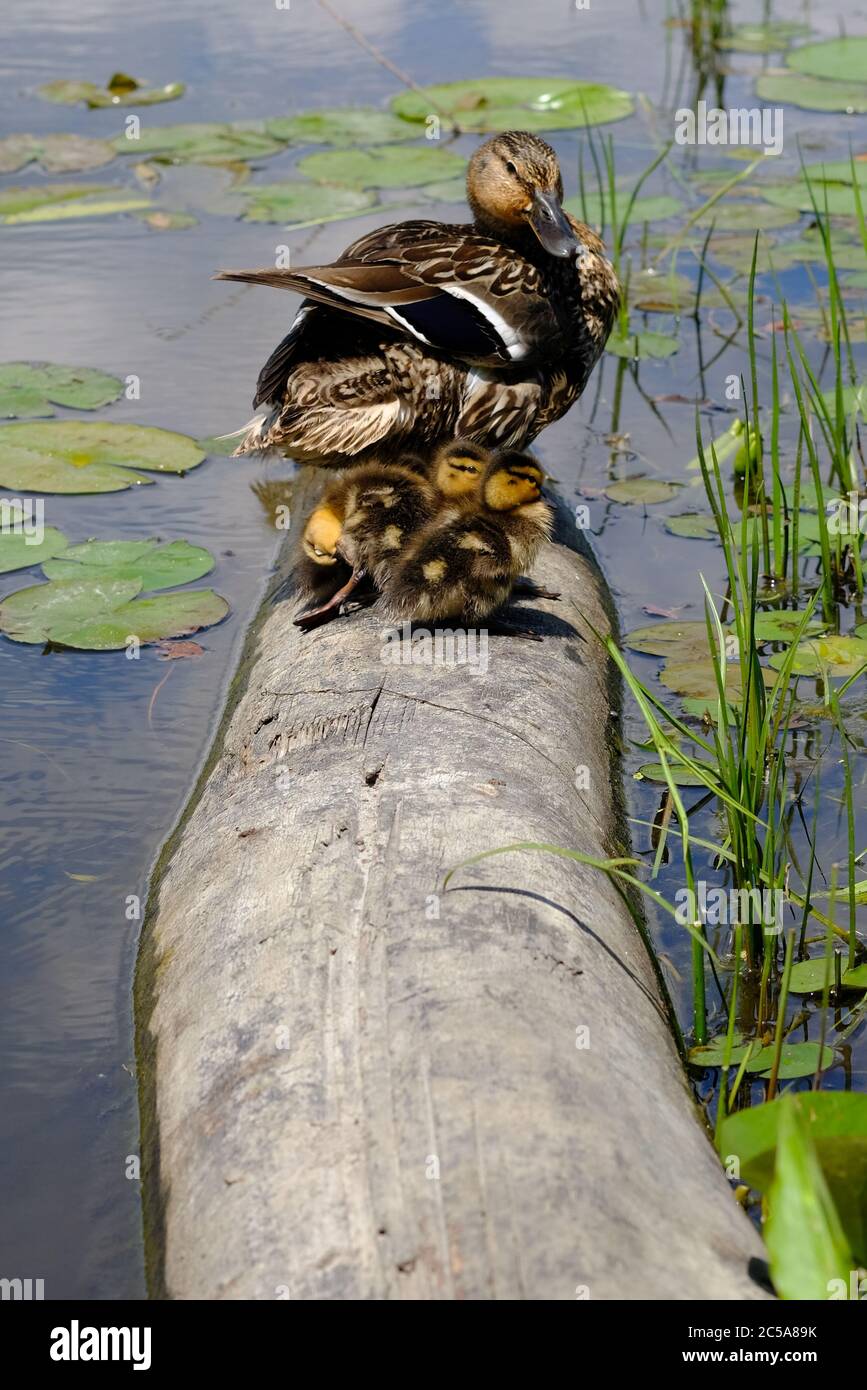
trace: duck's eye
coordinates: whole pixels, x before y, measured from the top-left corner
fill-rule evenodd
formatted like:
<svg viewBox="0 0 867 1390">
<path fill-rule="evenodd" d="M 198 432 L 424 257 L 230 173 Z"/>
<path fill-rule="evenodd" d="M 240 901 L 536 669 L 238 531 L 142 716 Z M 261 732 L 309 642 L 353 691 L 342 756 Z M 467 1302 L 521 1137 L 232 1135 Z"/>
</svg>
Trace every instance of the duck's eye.
<svg viewBox="0 0 867 1390">
<path fill-rule="evenodd" d="M 505 166 L 507 171 L 510 175 L 517 176 L 517 169 L 515 165 L 512 161 L 506 161 Z"/>
</svg>

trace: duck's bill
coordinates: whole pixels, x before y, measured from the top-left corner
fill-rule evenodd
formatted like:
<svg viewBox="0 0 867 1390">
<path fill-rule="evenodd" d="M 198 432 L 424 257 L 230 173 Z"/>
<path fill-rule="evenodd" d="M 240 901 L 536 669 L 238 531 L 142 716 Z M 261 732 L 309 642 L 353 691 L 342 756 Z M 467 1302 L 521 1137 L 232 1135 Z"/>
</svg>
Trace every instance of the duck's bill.
<svg viewBox="0 0 867 1390">
<path fill-rule="evenodd" d="M 583 249 L 583 244 L 569 221 L 556 194 L 549 191 L 537 191 L 534 196 L 533 207 L 530 217 L 530 224 L 542 245 L 549 254 L 559 257 L 565 257 L 576 254 Z"/>
</svg>

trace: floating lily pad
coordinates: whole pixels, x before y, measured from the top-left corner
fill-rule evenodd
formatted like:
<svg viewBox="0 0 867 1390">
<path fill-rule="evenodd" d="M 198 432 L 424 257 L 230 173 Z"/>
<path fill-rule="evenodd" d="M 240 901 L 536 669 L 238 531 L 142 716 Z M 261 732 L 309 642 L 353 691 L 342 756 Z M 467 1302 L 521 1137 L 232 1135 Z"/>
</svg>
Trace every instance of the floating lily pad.
<svg viewBox="0 0 867 1390">
<path fill-rule="evenodd" d="M 135 79 L 123 73 L 115 73 L 104 88 L 85 80 L 61 79 L 42 85 L 36 89 L 38 96 L 55 103 L 69 105 L 84 104 L 93 109 L 114 106 L 152 105 L 180 98 L 186 90 L 184 83 L 173 82 L 154 88 L 145 87 Z"/>
<path fill-rule="evenodd" d="M 845 37 L 802 46 L 789 54 L 785 65 L 799 73 L 813 77 L 841 81 L 863 81 L 867 72 L 867 37 Z"/>
<path fill-rule="evenodd" d="M 205 454 L 195 440 L 180 434 L 156 428 L 131 425 L 59 421 L 43 424 L 12 424 L 0 428 L 0 486 L 23 492 L 78 493 L 110 492 L 153 481 L 136 470 L 182 474 L 204 461 Z"/>
<path fill-rule="evenodd" d="M 53 404 L 91 411 L 117 400 L 123 391 L 123 383 L 117 378 L 91 368 L 77 368 L 45 363 L 12 362 L 0 364 L 0 417 L 54 416 Z"/>
<path fill-rule="evenodd" d="M 39 564 L 61 553 L 69 544 L 67 538 L 56 528 L 42 526 L 40 535 L 36 528 L 37 518 L 23 508 L 20 502 L 11 503 L 0 499 L 0 573 L 5 573 Z"/>
<path fill-rule="evenodd" d="M 125 648 L 131 635 L 144 643 L 185 635 L 220 621 L 228 611 L 228 603 L 211 590 L 189 590 L 148 599 L 136 599 L 142 587 L 140 579 L 121 580 L 75 578 L 38 585 L 9 595 L 0 605 L 0 629 L 13 640 L 30 644 L 52 643 L 81 649 L 106 650 Z"/>
<path fill-rule="evenodd" d="M 631 115 L 634 108 L 633 99 L 628 93 L 602 84 L 565 78 L 494 78 L 466 80 L 428 87 L 424 92 L 406 91 L 391 100 L 391 109 L 404 120 L 424 123 L 431 114 L 444 113 L 466 131 L 491 132 L 513 129 L 534 131 L 567 129 L 616 121 Z"/>
<path fill-rule="evenodd" d="M 629 212 L 630 225 L 667 220 L 680 215 L 684 207 L 683 201 L 663 194 L 636 198 Z M 569 198 L 564 203 L 565 209 L 577 218 L 595 226 L 603 226 L 603 215 L 607 226 L 611 225 L 611 207 L 609 198 L 601 199 L 598 194 L 588 193 L 583 202 L 580 196 Z M 619 191 L 617 198 L 617 215 L 619 220 L 625 215 L 630 196 L 627 191 Z"/>
<path fill-rule="evenodd" d="M 666 358 L 677 352 L 679 347 L 678 338 L 651 331 L 631 333 L 625 336 L 618 333 L 612 334 L 606 345 L 606 352 L 616 356 L 629 359 L 650 358 Z"/>
<path fill-rule="evenodd" d="M 155 539 L 143 541 L 89 541 L 66 548 L 62 557 L 43 564 L 43 572 L 50 581 L 76 578 L 102 580 L 139 580 L 142 590 L 151 591 L 174 587 L 189 583 L 210 572 L 214 564 L 213 556 L 205 548 L 194 546 L 184 540 L 163 544 Z"/>
<path fill-rule="evenodd" d="M 463 157 L 434 146 L 405 146 L 385 145 L 366 149 L 324 151 L 313 154 L 301 160 L 298 166 L 300 172 L 318 182 L 331 183 L 359 189 L 413 186 L 451 178 L 462 172 L 466 166 Z"/>
<path fill-rule="evenodd" d="M 193 123 L 141 128 L 136 139 L 123 134 L 114 140 L 113 148 L 117 153 L 166 162 L 185 163 L 221 163 L 262 158 L 277 154 L 286 144 L 266 134 L 264 122 L 233 123 Z"/>
<path fill-rule="evenodd" d="M 7 217 L 52 203 L 67 203 L 77 199 L 84 199 L 96 195 L 103 195 L 113 191 L 111 185 L 59 183 L 60 184 L 35 184 L 27 186 L 16 186 L 0 189 L 0 219 L 5 221 Z"/>
<path fill-rule="evenodd" d="M 817 676 L 825 674 L 838 678 L 846 678 L 855 674 L 867 663 L 867 641 L 860 637 L 831 635 L 802 642 L 797 647 L 792 668 L 794 675 Z M 778 670 L 787 658 L 787 652 L 774 653 L 770 658 L 770 665 Z"/>
<path fill-rule="evenodd" d="M 706 226 L 713 222 L 716 231 L 740 231 L 759 227 L 765 231 L 791 225 L 799 220 L 797 209 L 788 205 L 770 207 L 758 205 L 754 202 L 738 201 L 728 202 L 724 200 L 711 207 L 698 221 L 698 226 Z"/>
<path fill-rule="evenodd" d="M 784 103 L 808 110 L 839 112 L 849 114 L 867 114 L 867 82 L 822 79 L 792 72 L 764 74 L 758 78 L 756 85 L 757 96 L 764 102 Z"/>
<path fill-rule="evenodd" d="M 813 212 L 813 198 L 820 213 L 827 212 L 831 216 L 854 217 L 857 212 L 854 188 L 848 184 L 814 181 L 811 190 L 807 183 L 799 179 L 788 186 L 767 188 L 763 195 L 769 204 L 773 204 L 776 212 Z M 762 213 L 762 225 L 772 225 L 766 222 L 765 209 Z M 784 225 L 774 220 L 773 225 Z M 862 205 L 866 199 L 862 193 Z"/>
<path fill-rule="evenodd" d="M 643 653 L 681 660 L 695 657 L 706 659 L 709 653 L 707 628 L 704 621 L 679 621 L 656 623 L 637 628 L 626 634 L 622 641 L 626 647 Z"/>
<path fill-rule="evenodd" d="M 605 495 L 612 501 L 625 504 L 632 503 L 648 505 L 661 503 L 669 500 L 677 494 L 678 485 L 660 479 L 644 477 L 635 477 L 611 482 L 605 487 Z"/>
<path fill-rule="evenodd" d="M 198 220 L 194 215 L 183 212 L 168 211 L 160 209 L 141 209 L 134 212 L 134 216 L 154 230 L 161 231 L 185 229 L 198 225 Z"/>
<path fill-rule="evenodd" d="M 796 611 L 781 610 L 775 611 L 760 612 L 756 614 L 754 625 L 754 634 L 757 640 L 763 641 L 791 643 L 796 638 L 803 619 L 803 614 Z M 811 619 L 806 624 L 803 635 L 808 637 L 824 631 L 827 625 L 819 620 Z"/>
<path fill-rule="evenodd" d="M 686 697 L 681 700 L 683 710 L 694 717 L 712 723 L 717 723 L 719 714 L 718 699 L 714 697 Z M 731 704 L 726 703 L 725 710 L 725 716 L 727 724 L 733 725 L 737 723 L 737 711 Z"/>
<path fill-rule="evenodd" d="M 16 172 L 31 163 L 39 163 L 47 173 L 79 172 L 102 167 L 115 159 L 115 149 L 110 141 L 71 134 L 51 134 L 40 136 L 25 134 L 16 134 L 0 139 L 0 173 Z"/>
<path fill-rule="evenodd" d="M 709 657 L 701 660 L 668 661 L 659 674 L 660 682 L 679 695 L 697 699 L 716 701 L 718 697 L 715 670 Z M 725 693 L 727 702 L 739 704 L 743 701 L 744 686 L 748 677 L 738 661 L 726 661 L 725 666 Z M 774 673 L 764 668 L 760 668 L 762 681 L 767 686 L 773 685 Z"/>
<path fill-rule="evenodd" d="M 670 778 L 676 786 L 700 786 L 705 785 L 705 778 L 685 767 L 678 765 L 675 761 L 670 761 L 667 775 L 661 763 L 648 763 L 641 765 L 635 775 L 636 779 L 642 779 L 654 782 L 667 784 Z M 713 769 L 707 769 L 712 773 Z"/>
<path fill-rule="evenodd" d="M 826 971 L 826 962 L 823 958 L 800 961 L 793 964 L 790 977 L 789 988 L 793 994 L 809 994 L 822 991 L 825 987 Z M 830 987 L 834 987 L 834 969 L 832 961 L 830 973 Z"/>
<path fill-rule="evenodd" d="M 764 53 L 775 52 L 787 47 L 792 39 L 808 35 L 811 31 L 808 25 L 796 22 L 780 21 L 771 21 L 764 24 L 744 24 L 736 25 L 730 34 L 722 37 L 716 45 L 723 50 L 750 53 Z"/>
<path fill-rule="evenodd" d="M 713 517 L 709 514 L 697 513 L 686 513 L 680 515 L 664 518 L 664 528 L 672 534 L 686 538 L 706 540 L 719 540 L 718 533 Z"/>
<path fill-rule="evenodd" d="M 265 122 L 266 133 L 283 142 L 294 144 L 361 145 L 378 145 L 418 138 L 418 131 L 411 128 L 406 122 L 389 112 L 370 107 L 346 108 L 325 108 L 301 113 L 295 116 L 275 118 Z"/>
<path fill-rule="evenodd" d="M 424 185 L 420 190 L 426 197 L 436 201 L 449 202 L 463 202 L 466 197 L 466 183 L 464 178 L 455 178 Z"/>
<path fill-rule="evenodd" d="M 689 1050 L 689 1062 L 694 1065 L 708 1067 L 722 1067 L 725 1063 L 727 1038 L 725 1033 L 720 1033 L 704 1045 L 695 1046 Z M 737 1065 L 749 1053 L 752 1043 L 743 1041 L 743 1035 L 736 1031 L 733 1035 L 731 1049 L 729 1055 L 729 1065 Z"/>
<path fill-rule="evenodd" d="M 843 972 L 842 979 L 842 984 L 844 988 L 855 989 L 867 989 L 867 963 L 864 963 Z"/>
<path fill-rule="evenodd" d="M 813 1075 L 818 1067 L 823 1070 L 832 1065 L 835 1059 L 833 1050 L 827 1046 L 822 1047 L 816 1042 L 801 1042 L 790 1044 L 784 1042 L 781 1051 L 780 1067 L 778 1073 L 779 1079 L 793 1079 Z M 775 1046 L 771 1044 L 762 1048 L 751 1057 L 746 1066 L 746 1071 L 750 1073 L 759 1073 L 769 1077 L 774 1062 Z"/>
<path fill-rule="evenodd" d="M 51 199 L 27 210 L 0 216 L 0 222 L 5 225 L 17 225 L 123 214 L 150 207 L 149 198 L 119 190 L 115 196 L 94 198 L 76 197 L 68 201 Z"/>
<path fill-rule="evenodd" d="M 376 195 L 373 191 L 317 184 L 298 180 L 287 180 L 279 183 L 248 186 L 242 193 L 249 202 L 242 216 L 245 221 L 287 224 L 317 221 L 342 217 L 350 217 L 376 204 Z"/>
<path fill-rule="evenodd" d="M 687 306 L 692 307 L 696 296 L 696 286 L 688 277 L 667 271 L 661 272 L 652 267 L 647 267 L 631 275 L 629 286 L 629 305 L 642 312 L 679 313 Z M 705 307 L 709 302 L 709 293 L 721 299 L 712 288 L 703 287 L 702 302 Z"/>
</svg>

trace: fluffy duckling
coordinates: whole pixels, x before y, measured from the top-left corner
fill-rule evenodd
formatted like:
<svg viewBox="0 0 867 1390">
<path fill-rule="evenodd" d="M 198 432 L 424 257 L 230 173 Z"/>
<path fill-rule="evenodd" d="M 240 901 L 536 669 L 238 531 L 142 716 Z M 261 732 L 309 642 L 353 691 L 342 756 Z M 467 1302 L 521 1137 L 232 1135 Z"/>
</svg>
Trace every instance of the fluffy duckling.
<svg viewBox="0 0 867 1390">
<path fill-rule="evenodd" d="M 483 622 L 508 600 L 522 571 L 531 566 L 543 541 L 550 536 L 553 520 L 552 508 L 540 497 L 544 471 L 532 456 L 512 450 L 495 455 L 488 467 L 480 496 L 443 508 L 412 545 L 386 582 L 384 608 L 391 621 L 462 619 L 468 624 Z M 537 635 L 497 622 L 498 630 L 539 640 Z M 540 596 L 548 596 L 544 590 L 534 590 Z"/>
<path fill-rule="evenodd" d="M 350 470 L 329 486 L 306 523 L 302 540 L 302 555 L 296 567 L 296 581 L 308 596 L 324 600 L 295 621 L 307 629 L 335 615 L 342 602 L 354 593 L 365 574 L 380 588 L 386 583 L 397 558 L 442 504 L 478 495 L 492 455 L 473 442 L 458 439 L 447 441 L 435 451 L 429 471 L 416 456 L 404 456 L 400 465 L 370 464 Z"/>
</svg>

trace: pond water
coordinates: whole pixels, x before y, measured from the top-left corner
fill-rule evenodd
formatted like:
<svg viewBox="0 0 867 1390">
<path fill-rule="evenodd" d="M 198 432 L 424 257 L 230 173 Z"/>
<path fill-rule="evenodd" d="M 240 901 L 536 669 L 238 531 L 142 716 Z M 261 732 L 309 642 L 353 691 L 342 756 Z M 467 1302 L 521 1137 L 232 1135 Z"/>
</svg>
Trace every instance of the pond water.
<svg viewBox="0 0 867 1390">
<path fill-rule="evenodd" d="M 143 1298 L 139 1185 L 130 1171 L 139 1144 L 131 997 L 139 920 L 128 915 L 130 898 L 143 899 L 150 867 L 185 800 L 207 748 L 247 626 L 264 591 L 279 537 L 253 486 L 289 474 L 288 465 L 214 457 L 186 477 L 161 477 L 154 486 L 105 496 L 46 497 L 46 520 L 72 537 L 183 538 L 212 550 L 217 562 L 208 582 L 232 604 L 229 619 L 197 636 L 205 652 L 192 659 L 163 662 L 151 646 L 131 661 L 122 653 L 49 653 L 2 638 L 3 748 L 0 871 L 0 1056 L 3 1060 L 0 1156 L 4 1205 L 0 1275 L 44 1278 L 47 1298 Z M 351 238 L 383 221 L 382 213 L 297 231 L 237 220 L 226 170 L 184 166 L 165 171 L 154 199 L 164 208 L 195 211 L 197 226 L 161 232 L 126 216 L 0 227 L 0 359 L 66 362 L 140 378 L 140 399 L 118 401 L 98 418 L 160 426 L 201 438 L 237 428 L 247 417 L 257 370 L 292 318 L 295 298 L 210 280 L 218 267 L 272 265 L 276 247 L 286 240 L 296 263 L 330 260 Z M 34 97 L 35 86 L 65 76 L 105 81 L 118 68 L 157 82 L 185 81 L 183 100 L 139 111 L 145 127 L 184 121 L 259 119 L 327 105 L 385 103 L 399 85 L 311 0 L 286 7 L 223 0 L 131 7 L 102 0 L 36 0 L 16 12 L 15 31 L 0 48 L 0 133 L 65 131 L 109 137 L 120 133 L 123 112 L 51 105 Z M 702 617 L 700 571 L 714 592 L 722 591 L 722 553 L 714 544 L 669 536 L 661 518 L 686 509 L 683 499 L 648 507 L 610 502 L 600 492 L 609 479 L 639 472 L 691 486 L 685 464 L 695 453 L 694 399 L 714 435 L 731 423 L 725 378 L 747 371 L 743 332 L 727 345 L 726 311 L 710 309 L 697 321 L 650 315 L 646 327 L 680 334 L 678 355 L 625 368 L 607 356 L 579 406 L 538 440 L 537 449 L 570 504 L 587 504 L 592 541 L 616 600 L 623 630 L 652 621 L 644 606 Z M 521 0 L 340 0 L 340 11 L 419 84 L 486 75 L 571 75 L 644 92 L 650 105 L 612 127 L 619 177 L 644 168 L 672 129 L 672 110 L 692 99 L 695 74 L 681 25 L 665 26 L 662 4 L 593 0 L 586 9 L 561 0 L 530 8 Z M 805 769 L 823 748 L 822 867 L 845 860 L 846 832 L 839 755 L 826 722 L 804 720 Z M 847 139 L 867 148 L 867 120 L 787 109 L 784 167 L 796 169 L 798 133 L 814 159 L 847 156 Z M 661 916 L 651 926 L 685 1030 L 690 1025 L 689 946 L 685 933 Z M 774 19 L 808 19 L 817 37 L 867 29 L 867 6 L 842 0 L 828 9 L 777 3 Z M 761 56 L 731 54 L 723 104 L 749 107 Z M 863 1088 L 867 1047 L 857 1031 L 823 1084 Z M 863 716 L 855 709 L 848 723 L 858 810 L 857 846 L 865 842 Z M 569 195 L 577 192 L 579 131 L 553 133 Z M 782 290 L 795 305 L 816 303 L 811 279 L 802 266 L 781 274 Z M 254 182 L 279 180 L 307 150 L 289 150 L 253 165 Z M 463 216 L 401 192 L 397 216 Z M 659 792 L 631 782 L 631 814 L 652 820 Z M 137 189 L 129 164 L 116 160 L 94 179 Z M 0 577 L 0 597 L 37 579 L 36 569 Z M 38 184 L 45 176 L 34 167 L 0 179 L 0 187 Z M 684 195 L 672 173 L 659 172 L 652 189 Z M 698 152 L 674 150 L 672 161 L 685 177 Z M 635 657 L 640 678 L 654 682 L 659 661 Z M 761 5 L 731 6 L 733 20 L 757 20 Z M 626 742 L 646 736 L 636 716 L 626 714 Z M 680 885 L 673 867 L 658 885 L 671 898 Z M 628 748 L 627 775 L 650 755 Z M 766 336 L 759 353 L 762 384 L 769 374 Z M 647 854 L 647 831 L 638 828 L 635 849 Z M 476 140 L 463 136 L 453 148 L 466 155 Z M 695 262 L 685 255 L 681 273 L 695 277 Z M 698 833 L 715 836 L 710 812 Z M 843 628 L 864 617 L 849 611 Z"/>
</svg>

